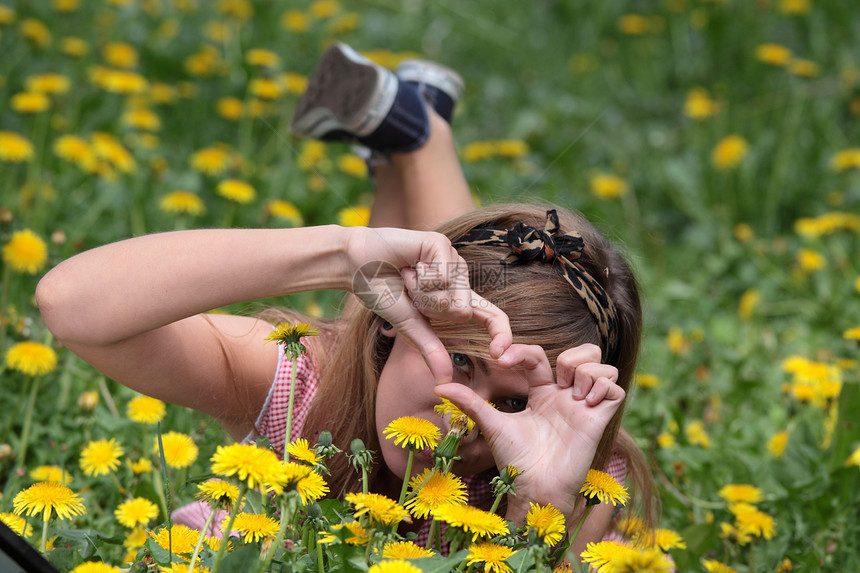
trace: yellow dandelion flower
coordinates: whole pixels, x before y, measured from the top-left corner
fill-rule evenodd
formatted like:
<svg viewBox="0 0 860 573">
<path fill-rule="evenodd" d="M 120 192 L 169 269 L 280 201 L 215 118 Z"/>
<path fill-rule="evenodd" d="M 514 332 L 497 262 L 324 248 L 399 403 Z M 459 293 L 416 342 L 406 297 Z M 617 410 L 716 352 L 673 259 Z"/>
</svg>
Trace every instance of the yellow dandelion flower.
<svg viewBox="0 0 860 573">
<path fill-rule="evenodd" d="M 124 42 L 111 42 L 106 44 L 102 48 L 102 56 L 107 64 L 120 68 L 130 69 L 136 67 L 138 63 L 138 53 L 132 45 Z"/>
<path fill-rule="evenodd" d="M 494 142 L 494 153 L 500 157 L 514 159 L 526 156 L 529 150 L 528 144 L 525 141 L 516 139 L 509 139 L 507 140 L 501 140 Z"/>
<path fill-rule="evenodd" d="M 300 74 L 288 72 L 281 75 L 281 80 L 287 92 L 294 94 L 301 94 L 306 90 L 308 83 L 308 78 Z"/>
<path fill-rule="evenodd" d="M 108 440 L 104 439 L 90 442 L 83 448 L 80 459 L 80 466 L 86 475 L 93 476 L 106 475 L 115 470 L 119 465 L 121 456 L 125 453 L 123 449 L 114 438 Z"/>
<path fill-rule="evenodd" d="M 711 444 L 709 436 L 706 431 L 704 425 L 701 421 L 692 421 L 685 426 L 684 430 L 685 436 L 688 442 L 693 445 L 698 445 L 705 449 L 709 449 Z"/>
<path fill-rule="evenodd" d="M 311 471 L 296 484 L 296 488 L 304 504 L 312 503 L 326 495 L 330 491 L 322 475 L 315 471 Z"/>
<path fill-rule="evenodd" d="M 186 214 L 194 216 L 198 216 L 206 213 L 206 207 L 204 201 L 197 195 L 191 192 L 182 190 L 177 190 L 164 195 L 159 202 L 159 208 L 165 213 L 181 215 Z"/>
<path fill-rule="evenodd" d="M 310 447 L 307 439 L 300 438 L 287 445 L 287 452 L 290 456 L 313 466 L 322 458 Z"/>
<path fill-rule="evenodd" d="M 281 15 L 281 25 L 289 31 L 300 32 L 307 31 L 310 26 L 310 19 L 307 13 L 297 10 L 288 10 Z"/>
<path fill-rule="evenodd" d="M 60 519 L 69 519 L 75 516 L 83 515 L 86 511 L 82 499 L 65 485 L 53 482 L 39 482 L 16 494 L 13 500 L 13 512 L 17 515 L 25 514 L 29 516 L 40 514 L 43 521 L 48 521 L 54 514 Z"/>
<path fill-rule="evenodd" d="M 836 153 L 831 160 L 831 165 L 834 170 L 839 171 L 843 171 L 854 168 L 860 168 L 860 148 L 851 148 Z"/>
<path fill-rule="evenodd" d="M 29 341 L 14 344 L 6 352 L 6 362 L 8 367 L 29 376 L 41 376 L 51 372 L 55 369 L 57 362 L 57 356 L 53 349 L 41 343 Z"/>
<path fill-rule="evenodd" d="M 488 542 L 472 544 L 469 548 L 469 552 L 466 558 L 467 565 L 470 566 L 480 564 L 484 565 L 478 569 L 486 573 L 510 573 L 512 570 L 504 561 L 513 554 L 513 549 L 509 547 L 503 546 Z"/>
<path fill-rule="evenodd" d="M 272 100 L 282 96 L 285 90 L 285 86 L 280 82 L 278 78 L 253 78 L 248 85 L 248 90 L 252 95 L 265 100 Z"/>
<path fill-rule="evenodd" d="M 308 11 L 315 17 L 319 19 L 323 19 L 331 17 L 339 11 L 341 7 L 339 2 L 335 0 L 317 0 L 311 4 Z"/>
<path fill-rule="evenodd" d="M 137 461 L 129 459 L 127 461 L 128 465 L 134 474 L 140 474 L 148 472 L 152 470 L 152 461 L 146 458 L 142 458 Z"/>
<path fill-rule="evenodd" d="M 10 107 L 15 111 L 19 113 L 38 113 L 50 108 L 50 100 L 46 95 L 40 92 L 20 92 L 13 95 L 10 99 Z"/>
<path fill-rule="evenodd" d="M 611 200 L 619 197 L 627 192 L 628 188 L 627 184 L 622 178 L 610 174 L 600 173 L 591 177 L 590 182 L 590 187 L 592 194 L 602 199 Z"/>
<path fill-rule="evenodd" d="M 75 135 L 67 134 L 59 137 L 53 144 L 53 152 L 59 157 L 76 165 L 83 170 L 90 172 L 95 172 L 97 165 L 97 157 L 95 152 L 87 140 L 81 137 Z"/>
<path fill-rule="evenodd" d="M 608 473 L 597 470 L 590 469 L 587 474 L 585 481 L 580 491 L 586 498 L 599 500 L 601 502 L 609 502 L 615 505 L 625 505 L 629 498 L 627 488 L 623 486 Z"/>
<path fill-rule="evenodd" d="M 441 436 L 441 432 L 437 426 L 430 422 L 421 418 L 407 416 L 393 420 L 385 429 L 383 433 L 387 439 L 393 438 L 396 445 L 402 445 L 403 448 L 409 448 L 415 451 L 421 451 L 427 448 L 435 448 L 438 444 Z"/>
<path fill-rule="evenodd" d="M 189 569 L 188 563 L 178 561 L 174 561 L 169 565 L 162 566 L 159 571 L 162 573 L 188 573 Z M 210 569 L 197 563 L 194 566 L 190 573 L 210 573 Z M 220 539 L 218 539 L 218 543 L 213 550 L 217 552 L 217 548 L 220 547 Z M 228 547 L 231 547 L 232 541 L 228 541 Z"/>
<path fill-rule="evenodd" d="M 211 176 L 220 174 L 228 168 L 231 160 L 231 155 L 229 149 L 224 146 L 217 145 L 201 149 L 193 153 L 190 159 L 190 166 L 195 170 Z"/>
<path fill-rule="evenodd" d="M 640 387 L 647 388 L 657 388 L 660 384 L 660 380 L 658 376 L 653 374 L 645 373 L 640 373 L 635 376 L 636 385 Z"/>
<path fill-rule="evenodd" d="M 459 528 L 467 534 L 471 534 L 472 543 L 483 537 L 491 537 L 507 533 L 508 529 L 505 520 L 500 516 L 469 505 L 449 504 L 436 508 L 432 513 L 434 518 L 446 522 L 452 527 Z"/>
<path fill-rule="evenodd" d="M 751 318 L 761 298 L 761 293 L 759 289 L 752 288 L 745 291 L 741 296 L 738 305 L 738 314 L 740 318 L 746 320 Z"/>
<path fill-rule="evenodd" d="M 721 107 L 719 103 L 711 98 L 707 90 L 697 87 L 689 91 L 684 106 L 684 112 L 689 118 L 700 120 L 710 117 L 718 113 Z"/>
<path fill-rule="evenodd" d="M 150 90 L 150 97 L 154 102 L 162 104 L 170 104 L 175 102 L 178 98 L 178 93 L 175 87 L 169 84 L 158 82 L 160 83 L 153 83 Z"/>
<path fill-rule="evenodd" d="M 198 485 L 198 490 L 196 497 L 201 500 L 211 504 L 222 509 L 230 510 L 238 498 L 239 492 L 239 488 L 230 482 L 219 480 L 210 480 Z"/>
<path fill-rule="evenodd" d="M 32 274 L 38 273 L 47 261 L 48 253 L 47 245 L 44 240 L 31 230 L 25 229 L 13 233 L 8 243 L 4 246 L 2 251 L 4 263 L 17 272 Z"/>
<path fill-rule="evenodd" d="M 338 168 L 345 173 L 356 177 L 363 178 L 367 176 L 367 165 L 364 159 L 357 155 L 353 154 L 347 154 L 339 157 L 337 161 Z"/>
<path fill-rule="evenodd" d="M 269 450 L 257 447 L 251 444 L 232 444 L 227 446 L 219 446 L 211 458 L 213 473 L 229 477 L 235 475 L 241 480 L 246 482 L 250 489 L 270 482 L 282 464 L 275 454 Z"/>
<path fill-rule="evenodd" d="M 734 227 L 733 232 L 736 239 L 742 242 L 746 242 L 750 240 L 754 237 L 754 232 L 751 226 L 744 223 L 740 223 Z"/>
<path fill-rule="evenodd" d="M 339 211 L 337 215 L 338 224 L 345 227 L 362 226 L 366 226 L 369 222 L 370 214 L 370 210 L 368 207 L 360 206 L 354 206 L 345 208 Z"/>
<path fill-rule="evenodd" d="M 651 548 L 642 550 L 634 550 L 625 555 L 613 562 L 611 571 L 614 573 L 672 573 L 674 569 L 672 561 L 658 548 Z"/>
<path fill-rule="evenodd" d="M 71 474 L 58 466 L 48 465 L 43 465 L 32 469 L 29 473 L 29 476 L 36 481 L 43 481 L 59 483 L 69 485 L 72 481 Z"/>
<path fill-rule="evenodd" d="M 312 468 L 306 465 L 292 462 L 282 462 L 279 466 L 269 482 L 275 492 L 279 494 L 283 492 L 284 487 L 290 488 L 297 487 L 299 483 L 313 472 Z"/>
<path fill-rule="evenodd" d="M 252 186 L 246 182 L 234 179 L 227 179 L 219 183 L 216 188 L 217 194 L 231 201 L 242 204 L 247 204 L 254 200 L 256 196 L 256 192 Z"/>
<path fill-rule="evenodd" d="M 807 248 L 801 248 L 797 254 L 797 261 L 801 270 L 805 272 L 810 272 L 822 269 L 826 266 L 827 262 L 826 258 L 815 250 Z"/>
<path fill-rule="evenodd" d="M 733 513 L 736 521 L 735 526 L 741 534 L 752 535 L 770 540 L 775 535 L 775 520 L 771 516 L 748 503 L 742 502 L 729 504 L 729 511 Z"/>
<path fill-rule="evenodd" d="M 126 413 L 129 419 L 135 422 L 149 424 L 154 424 L 163 420 L 166 414 L 166 406 L 163 401 L 147 396 L 138 396 L 129 400 Z"/>
<path fill-rule="evenodd" d="M 128 110 L 123 114 L 120 121 L 124 126 L 137 129 L 151 131 L 155 131 L 159 130 L 161 126 L 161 122 L 157 114 L 151 110 L 146 108 L 137 108 Z"/>
<path fill-rule="evenodd" d="M 468 500 L 465 485 L 461 479 L 453 474 L 440 472 L 434 469 L 429 468 L 412 477 L 408 483 L 413 496 L 405 503 L 405 507 L 417 518 L 426 519 L 433 510 L 445 504 L 465 504 Z"/>
<path fill-rule="evenodd" d="M 777 66 L 785 66 L 790 62 L 792 54 L 788 48 L 779 44 L 771 43 L 765 43 L 756 47 L 755 52 L 756 59 L 764 63 Z"/>
<path fill-rule="evenodd" d="M 81 57 L 85 55 L 89 52 L 89 44 L 84 39 L 76 37 L 65 37 L 60 40 L 60 51 L 64 54 L 73 57 Z"/>
<path fill-rule="evenodd" d="M 33 18 L 28 18 L 21 21 L 20 26 L 21 34 L 35 45 L 43 48 L 51 44 L 52 38 L 49 28 L 42 22 Z"/>
<path fill-rule="evenodd" d="M 82 563 L 71 570 L 70 573 L 121 573 L 120 569 L 103 562 L 95 561 L 90 561 Z"/>
<path fill-rule="evenodd" d="M 265 341 L 273 341 L 283 345 L 286 352 L 292 359 L 306 352 L 306 348 L 300 338 L 319 335 L 319 330 L 314 327 L 309 323 L 298 323 L 294 325 L 287 323 L 282 323 L 277 326 L 275 330 L 266 337 Z"/>
<path fill-rule="evenodd" d="M 659 528 L 652 531 L 643 531 L 633 538 L 636 545 L 643 548 L 654 547 L 659 548 L 662 552 L 667 552 L 671 549 L 678 548 L 686 548 L 686 544 L 681 536 L 676 532 L 672 530 L 664 528 Z"/>
<path fill-rule="evenodd" d="M 417 545 L 411 541 L 399 541 L 389 543 L 384 546 L 382 554 L 383 559 L 412 559 L 432 556 L 435 554 L 432 550 L 426 549 Z"/>
<path fill-rule="evenodd" d="M 788 67 L 789 72 L 796 76 L 807 77 L 813 77 L 818 75 L 819 71 L 819 67 L 817 63 L 813 61 L 805 59 L 792 59 L 789 64 Z"/>
<path fill-rule="evenodd" d="M 715 560 L 704 560 L 702 563 L 705 569 L 709 573 L 739 573 L 736 569 Z"/>
<path fill-rule="evenodd" d="M 119 170 L 125 173 L 132 173 L 136 168 L 136 162 L 131 154 L 113 135 L 102 132 L 92 133 L 91 140 L 92 147 L 97 157 L 108 161 Z"/>
<path fill-rule="evenodd" d="M 0 5 L 0 25 L 8 25 L 14 22 L 16 18 L 16 14 L 15 10 L 5 5 Z"/>
<path fill-rule="evenodd" d="M 846 461 L 846 466 L 856 466 L 860 467 L 860 447 L 858 447 L 851 454 Z"/>
<path fill-rule="evenodd" d="M 638 535 L 647 535 L 650 533 L 648 527 L 642 519 L 634 515 L 625 515 L 617 520 L 617 531 L 626 537 L 632 538 Z"/>
<path fill-rule="evenodd" d="M 17 162 L 22 162 L 31 159 L 34 155 L 34 148 L 31 142 L 27 139 L 13 132 L 0 130 L 0 161 Z"/>
<path fill-rule="evenodd" d="M 599 571 L 614 571 L 614 565 L 628 556 L 636 552 L 634 548 L 628 545 L 615 541 L 602 541 L 594 543 L 587 543 L 586 550 L 580 554 L 580 559 L 584 562 L 589 564 Z M 602 569 L 607 566 L 606 570 Z"/>
<path fill-rule="evenodd" d="M 118 522 L 122 525 L 129 528 L 133 528 L 139 525 L 144 526 L 158 516 L 159 510 L 155 504 L 146 498 L 136 497 L 120 504 L 114 512 Z"/>
<path fill-rule="evenodd" d="M 294 204 L 283 200 L 271 200 L 266 205 L 266 212 L 270 215 L 286 221 L 292 225 L 297 227 L 303 225 L 303 218 L 300 211 Z"/>
<path fill-rule="evenodd" d="M 747 142 L 742 136 L 736 135 L 729 135 L 719 141 L 712 151 L 711 158 L 712 164 L 718 169 L 730 169 L 738 166 L 747 154 L 749 146 Z"/>
<path fill-rule="evenodd" d="M 174 524 L 170 529 L 164 527 L 154 532 L 149 533 L 150 538 L 154 540 L 159 546 L 166 550 L 171 546 L 173 553 L 184 554 L 188 554 L 192 553 L 201 532 L 183 525 Z M 185 570 L 187 570 L 187 564 L 184 564 Z"/>
<path fill-rule="evenodd" d="M 467 144 L 462 151 L 464 161 L 471 162 L 475 162 L 492 158 L 495 153 L 495 147 L 492 141 L 478 141 Z"/>
<path fill-rule="evenodd" d="M 332 34 L 337 35 L 345 34 L 358 29 L 361 23 L 361 16 L 355 12 L 349 12 L 339 16 L 330 22 L 328 27 Z"/>
<path fill-rule="evenodd" d="M 345 500 L 355 508 L 354 516 L 357 518 L 366 514 L 371 524 L 394 525 L 402 521 L 411 522 L 408 511 L 402 506 L 395 501 L 383 495 L 374 493 L 346 493 Z"/>
<path fill-rule="evenodd" d="M 421 569 L 420 569 L 406 560 L 386 560 L 373 565 L 368 569 L 368 573 L 421 573 Z"/>
<path fill-rule="evenodd" d="M 252 66 L 258 66 L 274 68 L 280 66 L 280 59 L 277 54 L 269 50 L 258 48 L 248 50 L 245 55 L 245 62 Z"/>
<path fill-rule="evenodd" d="M 0 512 L 0 521 L 10 528 L 15 534 L 25 538 L 29 537 L 33 532 L 33 527 L 27 523 L 27 522 L 23 517 L 10 513 Z"/>
<path fill-rule="evenodd" d="M 344 538 L 345 542 L 352 545 L 364 545 L 368 543 L 370 539 L 366 530 L 356 521 L 354 521 L 343 524 L 337 524 L 331 527 L 335 531 L 345 528 L 351 535 Z"/>
<path fill-rule="evenodd" d="M 565 519 L 561 512 L 551 504 L 543 505 L 530 503 L 530 509 L 526 517 L 526 525 L 541 539 L 548 545 L 555 545 L 563 536 L 565 532 Z"/>
<path fill-rule="evenodd" d="M 658 435 L 656 439 L 657 445 L 661 448 L 665 449 L 669 449 L 675 447 L 676 443 L 675 437 L 671 433 L 663 432 Z"/>
<path fill-rule="evenodd" d="M 229 120 L 235 121 L 241 118 L 244 110 L 244 104 L 240 99 L 233 97 L 223 97 L 218 100 L 216 104 L 216 112 L 222 117 Z"/>
<path fill-rule="evenodd" d="M 860 326 L 854 327 L 844 331 L 842 334 L 842 338 L 849 340 L 860 340 Z"/>
<path fill-rule="evenodd" d="M 475 427 L 475 422 L 464 413 L 454 404 L 450 401 L 443 398 L 442 403 L 434 406 L 434 411 L 441 416 L 449 416 L 449 421 L 454 422 L 452 421 L 458 418 L 465 418 L 466 422 L 466 431 L 468 435 Z"/>
<path fill-rule="evenodd" d="M 149 86 L 149 82 L 144 77 L 137 73 L 126 70 L 120 70 L 101 67 L 97 66 L 90 70 L 89 78 L 95 85 L 104 90 L 111 93 L 122 94 L 137 94 L 145 92 Z"/>
<path fill-rule="evenodd" d="M 244 542 L 249 543 L 259 541 L 264 537 L 273 536 L 277 533 L 279 525 L 278 521 L 264 514 L 239 513 L 236 517 L 232 527 L 235 530 L 243 534 Z M 222 525 L 222 529 L 226 527 L 230 516 L 226 516 Z"/>
<path fill-rule="evenodd" d="M 199 452 L 198 447 L 190 436 L 186 434 L 174 431 L 171 431 L 161 435 L 165 461 L 169 467 L 180 469 L 190 466 L 197 459 Z M 158 454 L 159 450 L 158 438 L 155 438 L 153 449 L 154 453 Z"/>
<path fill-rule="evenodd" d="M 247 0 L 220 0 L 218 7 L 219 11 L 226 16 L 234 18 L 240 21 L 245 21 L 251 18 L 254 14 L 254 9 L 252 4 Z"/>
<path fill-rule="evenodd" d="M 798 14 L 805 14 L 809 12 L 811 7 L 811 0 L 780 0 L 778 6 L 779 11 L 785 14 L 797 15 Z"/>
<path fill-rule="evenodd" d="M 618 28 L 622 33 L 630 35 L 642 35 L 648 33 L 650 30 L 650 21 L 646 16 L 639 14 L 625 14 L 620 16 L 617 23 Z"/>
</svg>

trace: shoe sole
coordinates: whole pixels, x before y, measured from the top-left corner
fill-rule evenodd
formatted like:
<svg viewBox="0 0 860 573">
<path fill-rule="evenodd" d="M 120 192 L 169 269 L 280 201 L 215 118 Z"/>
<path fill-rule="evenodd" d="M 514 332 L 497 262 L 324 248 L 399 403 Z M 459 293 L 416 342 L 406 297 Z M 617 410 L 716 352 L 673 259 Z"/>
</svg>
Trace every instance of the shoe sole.
<svg viewBox="0 0 860 573">
<path fill-rule="evenodd" d="M 402 61 L 397 68 L 396 74 L 400 80 L 410 82 L 432 86 L 447 94 L 455 104 L 461 99 L 464 91 L 464 82 L 458 73 L 447 67 L 432 61 L 416 59 Z"/>
<path fill-rule="evenodd" d="M 313 138 L 320 138 L 333 131 L 344 130 L 357 137 L 363 137 L 372 133 L 386 117 L 396 97 L 398 85 L 397 77 L 390 71 L 369 61 L 344 44 L 338 42 L 326 52 L 309 80 L 307 88 L 297 104 L 291 126 L 294 133 Z"/>
</svg>

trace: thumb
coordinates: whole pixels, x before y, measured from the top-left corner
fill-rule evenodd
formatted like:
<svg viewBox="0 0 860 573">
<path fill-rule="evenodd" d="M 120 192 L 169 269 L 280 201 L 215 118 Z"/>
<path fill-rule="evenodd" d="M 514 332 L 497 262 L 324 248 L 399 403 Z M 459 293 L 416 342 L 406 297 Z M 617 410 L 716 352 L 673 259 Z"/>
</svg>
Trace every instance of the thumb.
<svg viewBox="0 0 860 573">
<path fill-rule="evenodd" d="M 505 415 L 497 410 L 488 402 L 483 399 L 471 389 L 463 384 L 455 383 L 445 383 L 435 387 L 436 395 L 449 400 L 473 420 L 488 440 L 499 433 L 505 424 Z"/>
</svg>

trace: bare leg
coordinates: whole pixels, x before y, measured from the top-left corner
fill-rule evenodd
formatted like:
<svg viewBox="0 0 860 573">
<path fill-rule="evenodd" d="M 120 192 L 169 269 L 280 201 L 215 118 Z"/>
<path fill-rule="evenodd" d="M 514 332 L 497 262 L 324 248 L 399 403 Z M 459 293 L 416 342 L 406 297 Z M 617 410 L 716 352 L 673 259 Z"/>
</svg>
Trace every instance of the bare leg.
<svg viewBox="0 0 860 573">
<path fill-rule="evenodd" d="M 431 130 L 427 142 L 420 148 L 412 152 L 391 154 L 391 165 L 377 167 L 377 197 L 373 207 L 374 214 L 383 201 L 390 203 L 380 211 L 377 221 L 394 221 L 395 205 L 403 213 L 405 220 L 398 222 L 398 226 L 419 230 L 431 230 L 444 222 L 474 209 L 475 204 L 459 163 L 450 127 L 446 121 L 429 108 Z M 372 213 L 371 226 L 376 222 Z"/>
<path fill-rule="evenodd" d="M 374 198 L 368 226 L 373 227 L 388 227 L 409 228 L 407 224 L 405 200 L 403 192 L 403 182 L 398 170 L 390 164 L 383 164 L 373 167 L 374 178 L 376 182 Z"/>
</svg>

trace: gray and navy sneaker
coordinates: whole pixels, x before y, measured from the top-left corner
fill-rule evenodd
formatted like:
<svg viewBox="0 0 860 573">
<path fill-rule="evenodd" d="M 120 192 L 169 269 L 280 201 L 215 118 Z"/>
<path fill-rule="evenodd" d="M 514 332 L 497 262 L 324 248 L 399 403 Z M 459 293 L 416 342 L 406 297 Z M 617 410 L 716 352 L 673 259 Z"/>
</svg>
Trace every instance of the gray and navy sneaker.
<svg viewBox="0 0 860 573">
<path fill-rule="evenodd" d="M 464 83 L 461 77 L 453 70 L 435 62 L 417 59 L 409 59 L 401 62 L 396 69 L 396 75 L 401 81 L 415 86 L 439 115 L 450 123 L 454 108 L 462 97 L 464 90 Z"/>
<path fill-rule="evenodd" d="M 309 79 L 308 86 L 297 104 L 292 121 L 292 130 L 298 135 L 328 141 L 356 141 L 372 149 L 383 153 L 412 151 L 423 145 L 429 134 L 429 123 L 424 101 L 415 85 L 400 81 L 394 73 L 362 56 L 345 44 L 337 41 L 323 56 Z"/>
</svg>

